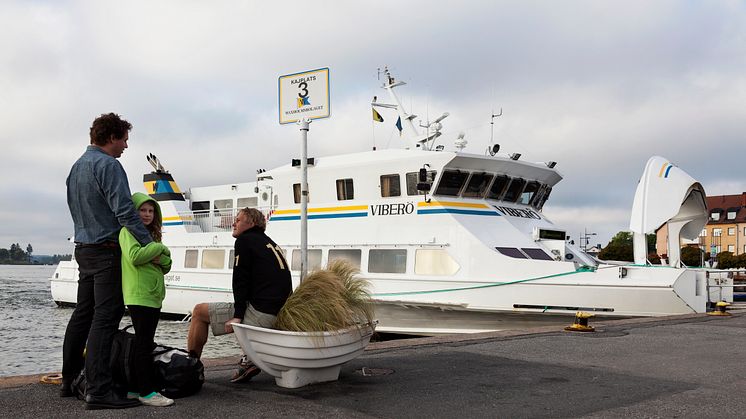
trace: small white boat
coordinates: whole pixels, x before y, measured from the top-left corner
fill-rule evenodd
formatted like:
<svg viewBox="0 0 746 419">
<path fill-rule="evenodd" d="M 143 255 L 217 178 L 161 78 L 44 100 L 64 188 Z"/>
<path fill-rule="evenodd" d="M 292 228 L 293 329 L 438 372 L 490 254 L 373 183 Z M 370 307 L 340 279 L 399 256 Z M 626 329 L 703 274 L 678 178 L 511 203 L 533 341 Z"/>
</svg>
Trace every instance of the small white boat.
<svg viewBox="0 0 746 419">
<path fill-rule="evenodd" d="M 330 332 L 291 332 L 233 323 L 235 335 L 245 354 L 263 371 L 275 377 L 277 385 L 286 388 L 297 388 L 310 384 L 337 380 L 342 365 L 360 355 L 368 344 L 374 330 L 369 326 L 356 327 Z"/>
</svg>

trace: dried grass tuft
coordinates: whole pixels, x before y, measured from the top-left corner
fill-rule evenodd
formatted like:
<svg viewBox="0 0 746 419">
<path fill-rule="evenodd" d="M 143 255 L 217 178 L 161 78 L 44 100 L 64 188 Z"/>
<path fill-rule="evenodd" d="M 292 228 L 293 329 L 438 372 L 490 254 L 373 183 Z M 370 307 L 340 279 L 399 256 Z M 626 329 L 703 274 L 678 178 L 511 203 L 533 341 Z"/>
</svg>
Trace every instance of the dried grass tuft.
<svg viewBox="0 0 746 419">
<path fill-rule="evenodd" d="M 362 323 L 372 323 L 374 314 L 373 307 L 367 281 L 356 276 L 358 271 L 352 264 L 343 260 L 335 260 L 325 269 L 312 272 L 296 289 L 279 312 L 275 324 L 275 328 L 283 330 L 304 332 L 325 331 L 332 331 L 346 328 Z"/>
</svg>

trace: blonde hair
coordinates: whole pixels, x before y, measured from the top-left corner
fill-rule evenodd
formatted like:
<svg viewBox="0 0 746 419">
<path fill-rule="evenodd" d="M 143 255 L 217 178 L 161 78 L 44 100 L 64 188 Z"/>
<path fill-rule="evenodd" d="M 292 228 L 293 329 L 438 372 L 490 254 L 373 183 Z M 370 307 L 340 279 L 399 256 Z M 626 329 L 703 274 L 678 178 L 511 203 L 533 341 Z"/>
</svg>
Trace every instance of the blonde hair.
<svg viewBox="0 0 746 419">
<path fill-rule="evenodd" d="M 239 210 L 239 213 L 242 214 L 250 220 L 257 227 L 262 231 L 265 231 L 266 227 L 266 219 L 263 213 L 255 208 L 246 207 Z"/>
</svg>

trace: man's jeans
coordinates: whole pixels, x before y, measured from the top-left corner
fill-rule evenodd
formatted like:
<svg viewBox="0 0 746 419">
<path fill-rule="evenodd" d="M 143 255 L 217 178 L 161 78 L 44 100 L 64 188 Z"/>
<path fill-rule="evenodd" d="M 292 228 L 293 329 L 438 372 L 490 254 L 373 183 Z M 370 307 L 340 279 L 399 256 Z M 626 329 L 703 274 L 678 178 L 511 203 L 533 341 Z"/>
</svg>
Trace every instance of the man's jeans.
<svg viewBox="0 0 746 419">
<path fill-rule="evenodd" d="M 106 396 L 111 388 L 112 379 L 110 361 L 112 341 L 124 312 L 121 278 L 121 252 L 120 248 L 86 247 L 76 246 L 75 257 L 78 263 L 79 277 L 77 295 L 77 304 L 66 329 L 63 347 L 63 379 L 68 382 L 78 375 L 85 363 L 87 387 L 87 394 L 95 396 Z M 82 358 L 87 341 L 86 358 Z"/>
</svg>

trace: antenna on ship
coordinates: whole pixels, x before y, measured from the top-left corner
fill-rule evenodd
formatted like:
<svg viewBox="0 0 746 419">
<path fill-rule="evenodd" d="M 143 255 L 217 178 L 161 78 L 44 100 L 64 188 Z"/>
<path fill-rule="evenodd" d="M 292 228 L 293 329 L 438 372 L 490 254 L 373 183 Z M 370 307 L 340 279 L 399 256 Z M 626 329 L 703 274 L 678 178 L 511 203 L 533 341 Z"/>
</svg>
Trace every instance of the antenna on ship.
<svg viewBox="0 0 746 419">
<path fill-rule="evenodd" d="M 501 107 L 498 114 L 494 114 L 494 108 L 491 113 L 491 121 L 490 123 L 491 127 L 490 144 L 487 149 L 485 154 L 488 154 L 492 156 L 496 154 L 499 149 L 499 145 L 494 144 L 494 138 L 493 140 L 494 131 L 494 119 L 501 116 L 504 113 Z"/>
<path fill-rule="evenodd" d="M 146 156 L 147 161 L 149 162 L 156 172 L 167 172 L 158 159 L 154 154 L 150 153 Z"/>
</svg>

